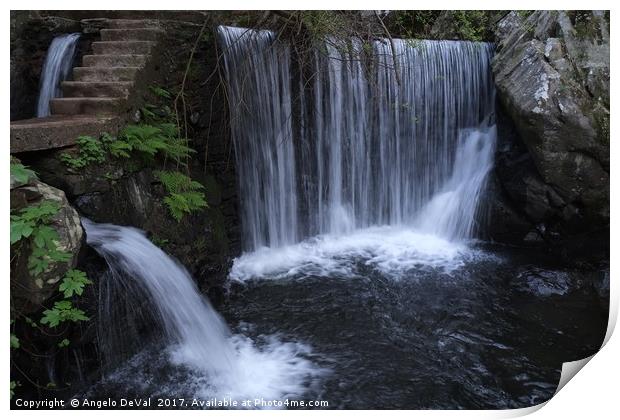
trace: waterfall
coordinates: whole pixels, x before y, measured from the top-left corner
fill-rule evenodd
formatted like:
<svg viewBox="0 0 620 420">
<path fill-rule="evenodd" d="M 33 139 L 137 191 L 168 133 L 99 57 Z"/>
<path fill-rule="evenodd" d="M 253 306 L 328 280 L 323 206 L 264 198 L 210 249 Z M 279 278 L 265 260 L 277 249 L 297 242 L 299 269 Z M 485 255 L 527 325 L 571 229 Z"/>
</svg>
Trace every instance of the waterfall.
<svg viewBox="0 0 620 420">
<path fill-rule="evenodd" d="M 495 144 L 494 111 L 495 94 L 490 67 L 493 44 L 456 41 L 430 41 L 394 40 L 394 49 L 388 42 L 379 40 L 368 44 L 356 39 L 347 41 L 328 39 L 324 49 L 316 49 L 310 65 L 298 66 L 287 44 L 277 40 L 272 32 L 220 26 L 217 31 L 224 50 L 225 71 L 239 183 L 245 250 L 294 244 L 307 237 L 319 234 L 340 234 L 374 226 L 407 226 L 451 240 L 463 240 L 475 236 L 479 198 L 492 165 Z"/>
<path fill-rule="evenodd" d="M 212 307 L 206 298 L 202 297 L 186 269 L 150 242 L 141 230 L 108 224 L 97 224 L 82 218 L 88 244 L 106 259 L 112 273 L 102 280 L 113 283 L 107 285 L 107 292 L 121 289 L 109 294 L 115 299 L 121 296 L 132 298 L 138 295 L 131 290 L 140 289 L 148 300 L 145 305 L 161 328 L 163 344 L 170 349 L 170 362 L 189 367 L 196 376 L 189 381 L 194 388 L 196 383 L 207 381 L 204 386 L 208 397 L 216 396 L 237 399 L 252 399 L 256 398 L 277 399 L 287 395 L 301 396 L 307 389 L 313 378 L 328 373 L 325 369 L 318 368 L 303 357 L 310 352 L 309 347 L 292 343 L 282 343 L 275 337 L 264 337 L 268 345 L 259 349 L 248 337 L 232 334 L 224 320 Z M 110 308 L 99 315 L 104 330 L 115 327 L 110 323 Z M 128 334 L 126 319 L 122 330 L 105 335 L 110 336 Z M 120 304 L 109 299 L 100 299 L 105 304 Z M 128 305 L 139 306 L 144 301 L 135 301 Z M 128 337 L 135 341 L 138 337 Z"/>
<path fill-rule="evenodd" d="M 236 142 L 235 153 L 240 179 L 240 193 L 245 203 L 242 207 L 242 215 L 244 235 L 250 247 L 254 248 L 267 244 L 278 247 L 298 240 L 296 176 L 294 149 L 292 134 L 290 52 L 288 48 L 274 42 L 274 35 L 270 32 L 261 32 L 259 36 L 248 36 L 254 32 L 238 28 L 230 28 L 223 33 L 228 50 L 225 61 L 226 73 L 236 81 L 229 84 L 229 94 L 232 103 L 239 104 L 239 108 L 231 109 L 232 135 Z M 236 42 L 238 37 L 243 37 L 244 42 Z M 246 66 L 251 66 L 253 71 L 247 72 Z"/>
<path fill-rule="evenodd" d="M 48 50 L 41 74 L 40 89 L 37 108 L 37 117 L 45 117 L 50 115 L 50 100 L 62 96 L 61 86 L 61 82 L 68 79 L 72 70 L 77 42 L 81 35 L 78 33 L 60 35 L 54 38 Z"/>
</svg>

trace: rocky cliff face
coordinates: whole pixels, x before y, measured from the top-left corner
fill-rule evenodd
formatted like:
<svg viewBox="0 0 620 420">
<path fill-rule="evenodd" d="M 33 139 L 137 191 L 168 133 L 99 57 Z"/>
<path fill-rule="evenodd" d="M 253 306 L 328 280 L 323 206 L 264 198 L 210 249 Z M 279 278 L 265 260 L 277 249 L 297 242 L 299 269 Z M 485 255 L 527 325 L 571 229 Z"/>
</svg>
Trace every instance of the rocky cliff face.
<svg viewBox="0 0 620 420">
<path fill-rule="evenodd" d="M 496 25 L 497 53 L 492 63 L 500 104 L 514 128 L 518 138 L 500 138 L 496 172 L 498 187 L 517 214 L 509 217 L 495 209 L 496 221 L 514 220 L 517 215 L 525 226 L 529 225 L 532 229 L 521 239 L 540 239 L 553 243 L 587 245 L 581 239 L 604 239 L 609 233 L 609 16 L 603 12 L 537 11 L 528 16 L 514 12 L 509 13 Z"/>
</svg>

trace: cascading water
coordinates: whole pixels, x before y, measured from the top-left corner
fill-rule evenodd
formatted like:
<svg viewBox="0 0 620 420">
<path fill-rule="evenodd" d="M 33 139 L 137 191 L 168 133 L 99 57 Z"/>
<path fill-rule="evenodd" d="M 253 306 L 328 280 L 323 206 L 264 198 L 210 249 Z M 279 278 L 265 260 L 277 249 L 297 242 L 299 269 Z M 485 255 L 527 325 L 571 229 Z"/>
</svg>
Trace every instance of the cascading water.
<svg viewBox="0 0 620 420">
<path fill-rule="evenodd" d="M 494 120 L 494 88 L 490 68 L 493 44 L 471 42 L 394 40 L 393 46 L 386 41 L 374 41 L 370 48 L 359 40 L 327 39 L 324 51 L 316 50 L 299 70 L 287 44 L 277 41 L 272 32 L 220 26 L 217 31 L 223 46 L 233 138 L 236 156 L 246 252 L 251 250 L 235 261 L 231 278 L 240 279 L 315 267 L 342 267 L 342 262 L 353 255 L 385 266 L 427 264 L 455 268 L 451 261 L 465 252 L 462 242 L 476 235 L 479 203 L 493 161 L 496 139 Z"/>
<path fill-rule="evenodd" d="M 62 92 L 60 84 L 62 81 L 67 80 L 70 75 L 72 70 L 76 47 L 78 41 L 80 37 L 79 33 L 66 34 L 55 37 L 50 45 L 42 70 L 41 75 L 40 89 L 37 108 L 37 117 L 45 117 L 50 115 L 50 100 L 62 96 Z"/>
<path fill-rule="evenodd" d="M 300 83 L 292 83 L 291 55 L 287 45 L 277 41 L 271 32 L 219 26 L 218 31 L 223 46 L 230 107 L 232 132 L 237 160 L 245 243 L 247 251 L 293 244 L 309 236 L 320 234 L 336 235 L 374 226 L 402 226 L 450 240 L 469 239 L 475 234 L 478 201 L 492 163 L 495 144 L 494 111 L 494 89 L 489 65 L 494 47 L 488 43 L 394 40 L 394 51 L 388 42 L 374 41 L 370 54 L 360 41 L 327 40 L 326 53 L 315 51 L 312 76 L 299 76 Z M 295 121 L 300 121 L 300 129 L 294 129 Z"/>
<path fill-rule="evenodd" d="M 257 398 L 278 399 L 284 396 L 302 396 L 314 378 L 326 372 L 305 358 L 310 352 L 309 347 L 298 344 L 280 342 L 276 336 L 262 337 L 266 344 L 260 348 L 247 337 L 232 334 L 225 322 L 204 297 L 200 295 L 191 277 L 183 267 L 154 245 L 137 229 L 106 224 L 96 224 L 83 219 L 88 244 L 95 248 L 105 259 L 113 273 L 105 281 L 116 282 L 108 287 L 128 289 L 139 288 L 145 290 L 154 315 L 163 328 L 164 342 L 170 353 L 169 362 L 190 368 L 195 375 L 185 384 L 179 383 L 178 393 L 188 392 L 204 397 L 213 397 L 239 399 Z M 109 308 L 100 321 L 109 322 Z M 196 388 L 196 382 L 201 384 L 198 390 L 188 388 Z M 110 328 L 110 324 L 104 324 L 104 329 Z M 133 293 L 122 293 L 133 297 Z M 138 382 L 146 379 L 134 378 Z"/>
</svg>

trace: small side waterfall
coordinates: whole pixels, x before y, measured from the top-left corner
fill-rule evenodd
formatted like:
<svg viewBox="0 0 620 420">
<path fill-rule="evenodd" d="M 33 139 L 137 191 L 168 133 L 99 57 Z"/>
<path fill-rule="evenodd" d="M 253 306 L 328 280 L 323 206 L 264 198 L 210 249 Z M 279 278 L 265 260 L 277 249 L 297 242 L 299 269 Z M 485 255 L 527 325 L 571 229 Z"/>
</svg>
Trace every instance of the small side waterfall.
<svg viewBox="0 0 620 420">
<path fill-rule="evenodd" d="M 283 343 L 276 337 L 264 337 L 268 344 L 260 348 L 246 336 L 232 334 L 225 322 L 200 293 L 186 269 L 150 242 L 140 230 L 108 224 L 99 224 L 83 219 L 88 244 L 104 257 L 113 273 L 103 280 L 114 283 L 107 288 L 120 288 L 125 291 L 112 296 L 135 296 L 125 290 L 140 289 L 146 293 L 153 317 L 163 330 L 163 342 L 170 354 L 170 363 L 189 367 L 195 376 L 189 380 L 190 384 L 180 384 L 181 392 L 204 393 L 203 397 L 213 397 L 239 399 L 279 399 L 286 395 L 302 396 L 313 378 L 326 372 L 306 359 L 305 355 L 310 351 L 309 347 L 293 343 Z M 109 323 L 109 312 L 102 315 L 101 322 Z M 197 383 L 204 384 L 199 391 L 195 389 Z"/>
<path fill-rule="evenodd" d="M 493 44 L 452 41 L 426 41 L 394 40 L 394 49 L 383 40 L 364 45 L 360 40 L 327 40 L 324 51 L 317 49 L 310 65 L 299 71 L 287 44 L 278 41 L 272 32 L 220 26 L 218 32 L 223 48 L 231 118 L 232 135 L 235 145 L 246 251 L 288 245 L 317 234 L 340 234 L 374 226 L 405 226 L 452 240 L 468 239 L 475 235 L 478 203 L 488 171 L 492 168 L 495 144 L 494 113 L 494 88 L 489 64 L 493 53 Z M 398 63 L 399 78 L 394 69 L 395 58 Z"/>
<path fill-rule="evenodd" d="M 62 81 L 67 80 L 71 73 L 74 59 L 77 42 L 81 36 L 78 32 L 71 34 L 66 34 L 55 37 L 50 45 L 42 70 L 41 75 L 40 89 L 37 108 L 37 117 L 45 117 L 50 115 L 50 100 L 62 96 L 60 84 Z"/>
<path fill-rule="evenodd" d="M 88 244 L 94 247 L 117 273 L 117 280 L 122 281 L 139 282 L 141 287 L 147 290 L 154 303 L 156 312 L 163 325 L 165 334 L 169 342 L 179 342 L 188 357 L 211 374 L 232 369 L 234 352 L 227 339 L 231 334 L 223 320 L 200 294 L 186 270 L 148 240 L 143 233 L 136 229 L 106 224 L 97 224 L 84 220 L 83 224 L 86 231 Z"/>
</svg>

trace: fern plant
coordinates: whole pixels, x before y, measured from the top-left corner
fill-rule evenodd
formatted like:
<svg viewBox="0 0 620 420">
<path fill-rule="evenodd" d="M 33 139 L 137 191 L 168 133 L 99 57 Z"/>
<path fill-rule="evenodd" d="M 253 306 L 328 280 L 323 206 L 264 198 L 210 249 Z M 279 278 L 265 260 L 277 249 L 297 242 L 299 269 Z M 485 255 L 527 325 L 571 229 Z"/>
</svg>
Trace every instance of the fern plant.
<svg viewBox="0 0 620 420">
<path fill-rule="evenodd" d="M 187 140 L 178 138 L 178 131 L 175 124 L 167 123 L 163 123 L 156 126 L 147 124 L 133 125 L 128 125 L 122 130 L 117 139 L 109 143 L 108 149 L 113 156 L 118 157 L 129 158 L 132 152 L 136 152 L 144 158 L 152 161 L 159 153 L 165 158 L 170 159 L 179 164 L 180 164 L 196 151 L 187 146 Z"/>
<path fill-rule="evenodd" d="M 72 154 L 68 153 L 64 153 L 60 156 L 60 160 L 67 166 L 75 170 L 81 169 L 93 163 L 101 163 L 105 161 L 106 151 L 104 146 L 104 142 L 91 136 L 79 136 L 75 143 L 79 146 L 78 152 Z"/>
<path fill-rule="evenodd" d="M 179 172 L 173 171 L 157 171 L 156 175 L 168 193 L 164 200 L 173 218 L 178 222 L 186 215 L 198 210 L 208 207 L 203 190 L 204 186 L 198 182 Z"/>
</svg>

